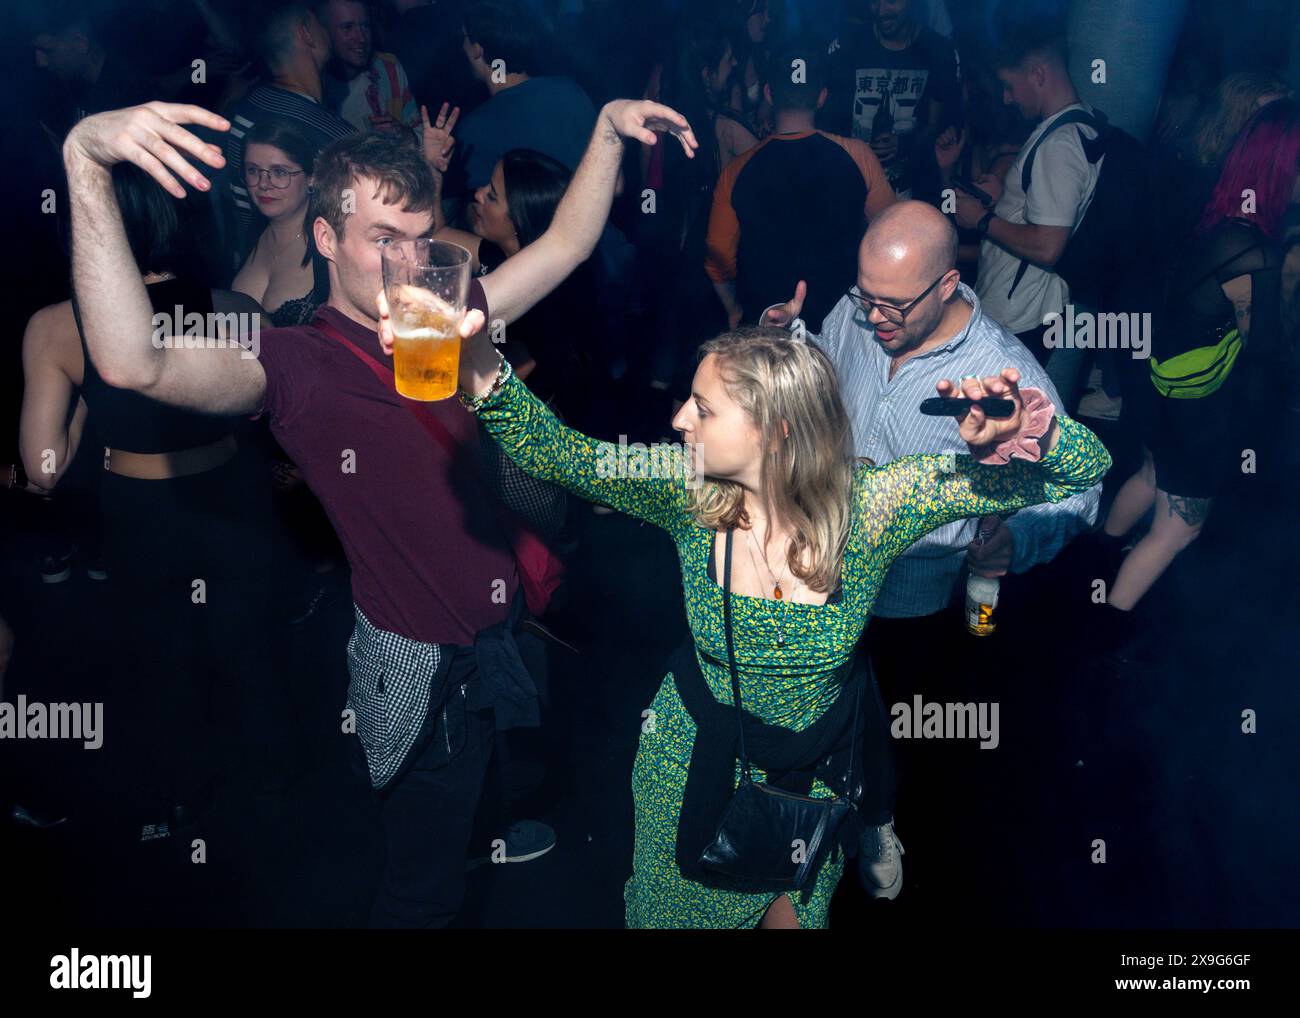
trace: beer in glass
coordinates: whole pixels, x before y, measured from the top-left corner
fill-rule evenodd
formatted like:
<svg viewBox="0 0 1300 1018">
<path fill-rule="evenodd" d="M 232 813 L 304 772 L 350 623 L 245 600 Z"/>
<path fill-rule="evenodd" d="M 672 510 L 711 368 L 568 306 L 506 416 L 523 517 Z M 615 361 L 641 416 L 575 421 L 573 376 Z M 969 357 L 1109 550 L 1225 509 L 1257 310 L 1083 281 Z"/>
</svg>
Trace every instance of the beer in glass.
<svg viewBox="0 0 1300 1018">
<path fill-rule="evenodd" d="M 453 396 L 457 389 L 460 343 L 459 328 L 465 313 L 470 275 L 470 252 L 457 245 L 427 238 L 388 244 L 382 254 L 384 288 L 394 336 L 394 370 L 397 393 L 414 400 L 435 401 Z"/>
</svg>

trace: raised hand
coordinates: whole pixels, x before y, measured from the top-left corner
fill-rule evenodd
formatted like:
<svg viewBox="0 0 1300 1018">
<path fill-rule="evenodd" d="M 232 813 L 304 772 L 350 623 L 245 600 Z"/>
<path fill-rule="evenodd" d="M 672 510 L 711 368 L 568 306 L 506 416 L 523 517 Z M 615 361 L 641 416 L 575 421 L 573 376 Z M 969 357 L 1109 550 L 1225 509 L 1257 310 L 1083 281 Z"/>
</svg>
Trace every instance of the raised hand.
<svg viewBox="0 0 1300 1018">
<path fill-rule="evenodd" d="M 226 164 L 218 146 L 204 142 L 180 125 L 193 124 L 224 132 L 231 126 L 226 119 L 199 106 L 154 101 L 138 106 L 96 114 L 83 119 L 70 132 L 64 144 L 65 160 L 85 159 L 105 168 L 124 162 L 134 163 L 150 175 L 169 193 L 182 199 L 187 195 L 177 176 L 197 190 L 210 191 L 211 182 L 185 158 L 186 154 L 217 170 Z"/>
<path fill-rule="evenodd" d="M 657 144 L 657 133 L 671 133 L 677 138 L 687 156 L 692 158 L 699 144 L 686 118 L 668 106 L 648 100 L 616 100 L 607 104 L 602 111 L 602 120 L 620 136 L 652 145 Z"/>
<path fill-rule="evenodd" d="M 957 418 L 961 437 L 968 445 L 977 448 L 1014 439 L 1019 433 L 1025 418 L 1024 405 L 1018 384 L 1021 376 L 1015 368 L 1006 368 L 997 376 L 989 376 L 983 379 L 972 376 L 955 383 L 942 379 L 935 385 L 941 397 L 965 397 L 976 400 L 988 395 L 1010 400 L 1016 405 L 1012 415 L 1006 418 L 988 418 L 977 404 Z"/>
<path fill-rule="evenodd" d="M 950 126 L 936 138 L 934 145 L 934 151 L 936 162 L 940 170 L 947 170 L 952 168 L 961 156 L 967 140 L 967 132 L 964 126 L 959 133 L 955 126 Z"/>
<path fill-rule="evenodd" d="M 769 308 L 764 312 L 760 324 L 771 325 L 784 328 L 789 326 L 799 314 L 806 298 L 807 290 L 807 285 L 805 281 L 801 280 L 797 283 L 794 296 L 786 303 Z"/>
<path fill-rule="evenodd" d="M 425 159 L 436 172 L 444 174 L 447 172 L 455 143 L 452 132 L 460 114 L 459 106 L 449 110 L 449 104 L 444 101 L 436 118 L 432 124 L 426 107 L 421 105 L 421 115 L 423 120 L 422 151 Z"/>
</svg>

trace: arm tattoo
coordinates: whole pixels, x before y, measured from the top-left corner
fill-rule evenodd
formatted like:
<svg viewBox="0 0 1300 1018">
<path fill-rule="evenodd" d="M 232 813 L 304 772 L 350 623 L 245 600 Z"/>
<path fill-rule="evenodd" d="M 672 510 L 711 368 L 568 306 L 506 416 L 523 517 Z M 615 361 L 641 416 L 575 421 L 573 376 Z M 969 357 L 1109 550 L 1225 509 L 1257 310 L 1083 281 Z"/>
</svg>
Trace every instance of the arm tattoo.
<svg viewBox="0 0 1300 1018">
<path fill-rule="evenodd" d="M 1171 494 L 1167 496 L 1169 512 L 1171 518 L 1176 512 L 1189 527 L 1201 525 L 1208 515 L 1213 499 L 1177 496 Z"/>
<path fill-rule="evenodd" d="M 1233 300 L 1235 319 L 1243 339 L 1247 339 L 1249 335 L 1252 305 L 1251 298 L 1238 298 Z"/>
</svg>

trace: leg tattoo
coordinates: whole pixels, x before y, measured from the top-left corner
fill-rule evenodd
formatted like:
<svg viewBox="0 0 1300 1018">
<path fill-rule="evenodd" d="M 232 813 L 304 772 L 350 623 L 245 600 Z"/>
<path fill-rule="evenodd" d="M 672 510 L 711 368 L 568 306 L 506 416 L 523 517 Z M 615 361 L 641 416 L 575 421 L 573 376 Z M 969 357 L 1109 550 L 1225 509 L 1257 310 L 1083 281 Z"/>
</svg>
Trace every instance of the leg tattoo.
<svg viewBox="0 0 1300 1018">
<path fill-rule="evenodd" d="M 1201 525 L 1208 515 L 1213 499 L 1177 496 L 1170 494 L 1167 498 L 1170 517 L 1177 513 L 1189 527 Z"/>
</svg>

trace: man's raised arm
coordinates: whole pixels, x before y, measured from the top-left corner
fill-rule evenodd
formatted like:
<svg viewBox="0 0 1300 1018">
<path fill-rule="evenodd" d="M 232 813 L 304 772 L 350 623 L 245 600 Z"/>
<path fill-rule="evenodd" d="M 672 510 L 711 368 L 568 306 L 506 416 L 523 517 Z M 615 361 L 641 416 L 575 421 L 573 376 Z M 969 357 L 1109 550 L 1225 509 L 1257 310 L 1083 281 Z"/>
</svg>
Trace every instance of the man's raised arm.
<svg viewBox="0 0 1300 1018">
<path fill-rule="evenodd" d="M 550 226 L 544 234 L 481 280 L 492 317 L 508 323 L 517 319 L 559 285 L 578 266 L 590 256 L 605 226 L 619 173 L 626 137 L 652 145 L 659 140 L 655 132 L 668 132 L 676 136 L 689 158 L 699 146 L 685 118 L 670 108 L 650 101 L 616 100 L 602 107 L 586 152 L 558 206 Z"/>
<path fill-rule="evenodd" d="M 177 177 L 199 190 L 208 190 L 210 182 L 181 155 L 185 153 L 214 168 L 225 163 L 217 147 L 205 143 L 179 125 L 193 123 L 224 131 L 230 126 L 223 118 L 196 106 L 152 102 L 142 106 L 98 114 L 82 120 L 70 133 L 63 147 L 71 210 L 73 284 L 88 348 L 97 369 L 106 382 L 185 409 L 222 414 L 248 413 L 261 409 L 266 379 L 260 364 L 228 336 L 216 348 L 155 341 L 153 309 L 130 247 L 112 183 L 112 166 L 121 162 L 134 162 L 179 200 L 186 194 Z M 177 321 L 174 332 L 183 333 L 183 323 Z"/>
</svg>

